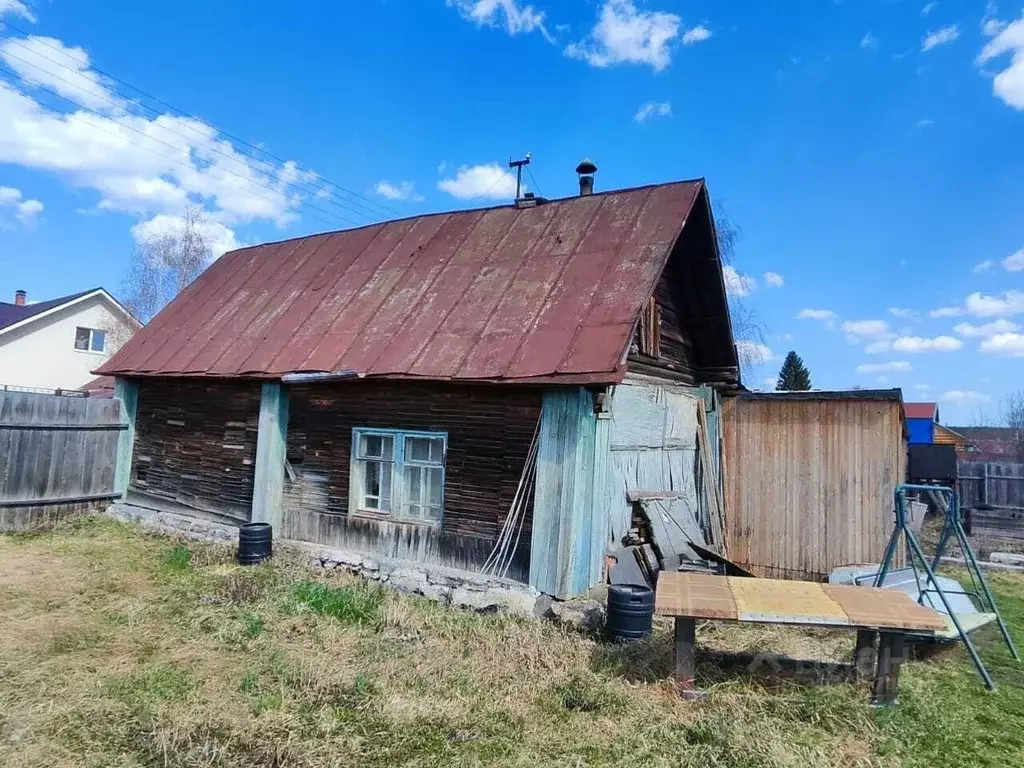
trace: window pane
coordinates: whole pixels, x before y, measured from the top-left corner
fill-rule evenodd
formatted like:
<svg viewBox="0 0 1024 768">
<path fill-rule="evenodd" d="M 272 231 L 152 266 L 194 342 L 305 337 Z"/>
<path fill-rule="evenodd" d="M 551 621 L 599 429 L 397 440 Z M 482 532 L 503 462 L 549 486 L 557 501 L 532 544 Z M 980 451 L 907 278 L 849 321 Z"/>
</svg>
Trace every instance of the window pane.
<svg viewBox="0 0 1024 768">
<path fill-rule="evenodd" d="M 78 350 L 89 350 L 90 332 L 88 328 L 84 328 L 78 327 L 76 331 L 74 343 L 74 348 Z"/>
<path fill-rule="evenodd" d="M 442 518 L 442 508 L 439 506 L 426 506 L 424 509 L 424 519 L 435 521 L 440 521 Z"/>
<path fill-rule="evenodd" d="M 364 495 L 370 497 L 379 497 L 381 485 L 381 466 L 378 462 L 366 461 L 364 467 Z"/>
<path fill-rule="evenodd" d="M 381 474 L 380 483 L 380 510 L 386 512 L 390 512 L 392 508 L 391 500 L 392 496 L 392 465 L 384 463 L 378 465 Z"/>
<path fill-rule="evenodd" d="M 406 466 L 404 470 L 404 498 L 409 505 L 421 503 L 422 492 L 421 483 L 421 468 L 413 466 Z"/>
<path fill-rule="evenodd" d="M 380 458 L 391 460 L 393 453 L 393 437 L 385 435 L 371 435 L 361 435 L 359 452 L 361 457 L 374 458 Z"/>
<path fill-rule="evenodd" d="M 441 468 L 432 468 L 427 470 L 426 469 L 428 482 L 427 483 L 429 490 L 427 497 L 428 503 L 439 508 L 442 502 L 442 495 L 443 485 Z"/>
<path fill-rule="evenodd" d="M 443 439 L 416 437 L 410 437 L 406 439 L 406 456 L 407 460 L 426 463 L 441 463 L 443 460 Z"/>
<path fill-rule="evenodd" d="M 91 350 L 100 352 L 104 351 L 105 343 L 105 331 L 96 329 L 92 330 L 92 335 Z"/>
</svg>

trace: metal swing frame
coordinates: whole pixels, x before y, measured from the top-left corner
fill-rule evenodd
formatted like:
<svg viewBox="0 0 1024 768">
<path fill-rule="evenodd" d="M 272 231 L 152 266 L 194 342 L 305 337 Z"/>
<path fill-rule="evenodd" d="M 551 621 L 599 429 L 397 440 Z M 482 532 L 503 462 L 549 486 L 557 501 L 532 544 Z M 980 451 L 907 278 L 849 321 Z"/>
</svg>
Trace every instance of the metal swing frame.
<svg viewBox="0 0 1024 768">
<path fill-rule="evenodd" d="M 901 537 L 905 537 L 908 559 L 919 589 L 919 602 L 923 602 L 925 592 L 937 592 L 967 650 L 976 669 L 989 690 L 995 690 L 996 686 L 979 656 L 976 649 L 951 606 L 947 594 L 936 578 L 936 571 L 951 541 L 955 538 L 960 547 L 975 590 L 972 594 L 986 611 L 995 614 L 1002 636 L 1014 659 L 1020 663 L 1020 658 L 979 565 L 973 549 L 962 526 L 959 498 L 954 489 L 938 486 L 903 484 L 897 486 L 894 494 L 896 523 L 887 545 L 881 566 L 875 577 L 874 587 L 881 587 L 887 574 L 892 568 Z M 919 491 L 939 494 L 946 499 L 945 522 L 934 556 L 930 563 L 907 521 L 907 493 Z M 919 567 L 926 573 L 925 585 L 922 589 Z M 982 590 L 976 590 L 979 583 Z"/>
</svg>

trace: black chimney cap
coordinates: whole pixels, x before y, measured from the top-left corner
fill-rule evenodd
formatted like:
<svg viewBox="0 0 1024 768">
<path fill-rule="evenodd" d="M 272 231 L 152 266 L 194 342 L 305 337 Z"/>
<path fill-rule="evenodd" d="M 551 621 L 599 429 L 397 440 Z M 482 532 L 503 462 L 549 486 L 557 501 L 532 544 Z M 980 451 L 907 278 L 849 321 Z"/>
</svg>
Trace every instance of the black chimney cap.
<svg viewBox="0 0 1024 768">
<path fill-rule="evenodd" d="M 589 159 L 585 158 L 579 164 L 576 169 L 576 172 L 581 175 L 590 175 L 595 173 L 598 171 L 598 167 Z"/>
</svg>

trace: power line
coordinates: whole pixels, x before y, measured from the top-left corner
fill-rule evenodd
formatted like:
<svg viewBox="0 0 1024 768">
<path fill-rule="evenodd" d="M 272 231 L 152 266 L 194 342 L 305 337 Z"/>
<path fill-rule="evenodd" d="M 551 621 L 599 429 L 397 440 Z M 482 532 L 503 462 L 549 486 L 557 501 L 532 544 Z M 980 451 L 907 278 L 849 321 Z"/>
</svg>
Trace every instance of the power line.
<svg viewBox="0 0 1024 768">
<path fill-rule="evenodd" d="M 300 177 L 298 181 L 283 182 L 286 186 L 294 188 L 318 198 L 347 212 L 363 216 L 372 221 L 387 217 L 367 205 L 401 216 L 398 211 L 338 185 L 316 174 L 317 178 L 327 186 L 332 187 L 358 199 L 357 200 L 339 199 L 322 195 L 323 188 L 318 189 L 311 182 Z M 219 135 L 228 137 L 268 156 L 283 165 L 293 162 L 284 160 L 261 148 L 256 146 L 198 118 L 182 111 L 99 69 L 92 67 L 91 70 L 122 84 L 177 113 L 181 116 L 207 125 Z M 242 157 L 264 165 L 273 165 L 262 159 L 255 157 L 229 144 L 234 155 L 228 155 L 214 146 L 207 146 L 208 149 L 236 162 Z M 86 89 L 58 75 L 8 51 L 10 57 L 27 65 L 34 67 L 83 93 L 90 93 Z M 103 87 L 116 96 L 157 116 L 162 116 L 159 110 L 132 99 L 116 89 Z M 124 104 L 118 103 L 99 94 L 92 94 L 97 98 L 131 115 L 150 120 L 148 116 L 139 114 L 126 108 Z M 68 72 L 79 74 L 79 71 L 32 50 L 33 54 Z M 210 137 L 199 131 L 193 126 L 186 123 L 180 126 L 189 129 L 206 142 Z M 168 132 L 191 142 L 195 141 L 168 127 L 164 127 Z M 44 40 L 38 40 L 42 44 L 66 56 L 64 52 Z M 58 93 L 56 95 L 86 109 L 90 108 Z M 22 41 L 12 41 L 23 48 L 27 48 Z M 233 174 L 248 181 L 252 180 L 237 174 Z M 300 183 L 305 184 L 307 188 L 300 187 Z M 178 151 L 179 147 L 171 147 Z"/>
<path fill-rule="evenodd" d="M 125 141 L 135 146 L 150 152 L 158 157 L 183 167 L 193 168 L 179 158 L 168 156 L 157 151 L 153 148 L 131 140 L 102 126 L 93 124 L 92 128 Z M 40 89 L 72 104 L 79 108 L 104 119 L 110 119 L 96 110 L 82 104 L 49 88 L 42 85 L 35 85 Z M 275 192 L 267 187 L 255 182 L 251 182 L 254 188 L 247 189 L 223 179 L 221 180 L 234 188 L 257 196 L 276 204 L 280 205 L 281 201 L 258 193 L 255 189 L 264 189 Z M 339 214 L 328 211 L 300 200 L 300 204 L 305 205 L 314 210 L 344 221 L 355 226 L 364 226 L 361 222 L 354 221 Z M 146 138 L 179 151 L 181 147 L 176 147 L 157 138 L 151 137 L 134 127 L 123 123 L 117 123 L 117 125 L 139 134 Z M 332 227 L 336 226 L 336 223 L 314 215 L 320 221 Z M 18 78 L 17 73 L 8 67 L 7 71 Z M 241 178 L 245 178 L 226 169 L 225 171 Z M 284 194 L 278 191 L 277 194 Z"/>
<path fill-rule="evenodd" d="M 42 68 L 8 51 L 7 55 L 11 58 L 37 68 L 41 72 L 54 78 L 83 93 L 91 93 L 83 87 L 75 84 L 58 74 Z M 343 205 L 332 198 L 325 201 L 346 212 L 362 216 L 371 221 L 375 221 L 382 217 L 377 212 L 355 209 L 348 205 Z M 237 153 L 237 156 L 228 154 L 215 146 L 207 144 L 207 149 L 231 161 L 241 163 L 240 158 L 245 158 L 265 166 L 270 165 L 243 153 Z M 80 102 L 37 84 L 37 86 L 81 108 L 106 119 L 110 118 Z M 98 94 L 92 95 L 133 117 L 139 117 L 151 122 L 147 116 L 138 114 L 127 109 L 117 102 Z M 225 172 L 242 179 L 246 182 L 277 193 L 282 194 L 282 190 L 274 190 L 228 168 L 221 168 Z M 178 153 L 182 148 L 155 138 L 129 125 L 118 123 L 149 139 L 164 144 Z M 166 132 L 179 137 L 191 144 L 196 141 L 166 126 L 161 126 Z M 294 188 L 305 194 L 310 194 L 309 190 L 302 189 L 294 182 L 280 181 L 287 188 Z M 362 225 L 340 215 L 325 210 L 330 215 L 336 215 L 340 218 L 356 225 Z M 61 67 L 59 63 L 45 57 L 40 57 Z M 114 95 L 123 98 L 124 94 L 114 91 Z M 209 140 L 208 136 L 202 135 L 203 140 Z M 314 208 L 311 204 L 303 202 L 301 203 Z M 67 67 L 62 67 L 68 71 L 74 71 Z M 19 76 L 15 70 L 15 76 Z M 245 163 L 241 164 L 248 167 Z"/>
<path fill-rule="evenodd" d="M 139 88 L 91 64 L 90 70 L 120 84 L 184 117 L 206 124 L 210 124 L 201 118 L 190 114 L 157 97 L 151 95 Z M 329 186 L 333 187 L 348 195 L 359 199 L 388 212 L 399 216 L 404 215 L 395 209 L 344 187 L 323 177 L 319 178 Z M 221 134 L 256 151 L 264 154 L 283 165 L 288 161 L 275 155 L 267 150 L 219 128 L 211 125 Z M 30 32 L 10 22 L 5 22 L 6 26 L 26 36 L 32 36 Z M 66 52 L 59 48 L 40 38 L 38 42 L 63 55 L 68 56 Z M 158 111 L 150 108 L 154 112 Z"/>
<path fill-rule="evenodd" d="M 531 180 L 536 188 L 541 197 L 544 197 L 543 193 L 532 172 L 531 168 L 527 165 L 527 171 L 529 175 Z"/>
</svg>

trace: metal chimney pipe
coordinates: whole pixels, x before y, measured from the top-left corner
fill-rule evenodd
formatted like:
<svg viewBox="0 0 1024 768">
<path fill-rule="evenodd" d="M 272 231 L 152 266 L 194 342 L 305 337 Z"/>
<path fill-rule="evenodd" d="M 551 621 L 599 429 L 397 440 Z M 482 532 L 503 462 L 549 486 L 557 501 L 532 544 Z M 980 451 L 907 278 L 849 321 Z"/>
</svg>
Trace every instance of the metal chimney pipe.
<svg viewBox="0 0 1024 768">
<path fill-rule="evenodd" d="M 576 171 L 579 176 L 580 196 L 589 196 L 593 194 L 594 188 L 594 175 L 598 169 L 595 163 L 586 158 L 577 165 Z"/>
<path fill-rule="evenodd" d="M 22 290 L 15 290 L 15 299 L 14 304 L 17 306 L 22 306 L 26 305 L 27 301 L 27 295 L 26 291 Z"/>
</svg>

